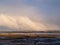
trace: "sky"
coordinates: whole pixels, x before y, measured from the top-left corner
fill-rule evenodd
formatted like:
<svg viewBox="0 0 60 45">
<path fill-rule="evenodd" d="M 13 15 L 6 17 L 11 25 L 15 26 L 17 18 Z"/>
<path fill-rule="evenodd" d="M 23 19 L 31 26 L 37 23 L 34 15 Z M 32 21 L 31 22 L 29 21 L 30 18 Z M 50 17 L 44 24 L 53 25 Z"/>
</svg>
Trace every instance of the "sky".
<svg viewBox="0 0 60 45">
<path fill-rule="evenodd" d="M 0 31 L 47 31 L 58 30 L 56 31 L 60 30 L 60 0 L 0 0 Z"/>
</svg>

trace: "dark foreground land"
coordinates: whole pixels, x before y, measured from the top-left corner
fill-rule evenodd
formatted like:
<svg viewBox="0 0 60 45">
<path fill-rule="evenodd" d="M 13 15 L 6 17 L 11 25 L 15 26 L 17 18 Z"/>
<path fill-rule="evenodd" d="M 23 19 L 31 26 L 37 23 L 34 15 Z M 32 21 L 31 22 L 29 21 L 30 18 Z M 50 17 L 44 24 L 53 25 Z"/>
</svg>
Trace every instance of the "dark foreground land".
<svg viewBox="0 0 60 45">
<path fill-rule="evenodd" d="M 60 45 L 60 33 L 0 33 L 0 45 Z"/>
<path fill-rule="evenodd" d="M 60 38 L 39 38 L 41 37 L 37 38 L 39 37 L 33 38 L 26 37 L 18 38 L 13 38 L 1 37 L 0 40 L 0 45 L 60 45 Z"/>
</svg>

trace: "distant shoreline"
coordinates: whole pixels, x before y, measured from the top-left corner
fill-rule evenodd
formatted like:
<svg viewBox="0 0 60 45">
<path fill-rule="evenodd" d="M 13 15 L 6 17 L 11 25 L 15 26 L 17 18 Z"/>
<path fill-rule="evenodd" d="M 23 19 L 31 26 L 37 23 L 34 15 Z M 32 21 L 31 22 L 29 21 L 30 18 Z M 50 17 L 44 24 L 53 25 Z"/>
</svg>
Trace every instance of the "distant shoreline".
<svg viewBox="0 0 60 45">
<path fill-rule="evenodd" d="M 5 37 L 3 36 L 8 37 L 14 38 L 21 37 L 43 37 L 54 38 L 52 37 L 56 38 L 60 38 L 60 33 L 10 33 L 4 32 L 6 33 L 0 33 L 0 38 L 1 36 Z"/>
<path fill-rule="evenodd" d="M 12 38 L 11 37 L 13 38 L 22 37 L 43 37 L 54 38 L 52 37 L 56 38 L 60 38 L 60 31 L 0 31 L 0 38 L 1 36 L 5 37 L 3 36 L 8 37 Z"/>
</svg>

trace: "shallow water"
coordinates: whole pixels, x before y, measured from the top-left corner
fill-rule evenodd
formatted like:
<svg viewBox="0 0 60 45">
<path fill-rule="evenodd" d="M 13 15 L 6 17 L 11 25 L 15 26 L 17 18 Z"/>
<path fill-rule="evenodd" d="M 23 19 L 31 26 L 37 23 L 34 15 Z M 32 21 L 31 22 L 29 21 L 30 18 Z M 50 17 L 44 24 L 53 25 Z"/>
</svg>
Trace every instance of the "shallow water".
<svg viewBox="0 0 60 45">
<path fill-rule="evenodd" d="M 60 45 L 60 38 L 15 38 L 11 39 L 13 38 L 0 37 L 0 45 Z"/>
</svg>

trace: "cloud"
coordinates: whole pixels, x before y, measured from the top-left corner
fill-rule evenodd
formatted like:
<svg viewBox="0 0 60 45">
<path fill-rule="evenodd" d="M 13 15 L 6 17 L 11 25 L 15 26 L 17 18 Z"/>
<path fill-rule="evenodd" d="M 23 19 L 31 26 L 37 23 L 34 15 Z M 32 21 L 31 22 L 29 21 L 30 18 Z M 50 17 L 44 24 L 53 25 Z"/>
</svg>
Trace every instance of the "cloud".
<svg viewBox="0 0 60 45">
<path fill-rule="evenodd" d="M 43 24 L 39 24 L 38 22 L 35 22 L 29 19 L 29 17 L 23 16 L 17 16 L 17 18 L 14 16 L 2 15 L 0 15 L 0 26 L 5 26 L 13 29 L 20 30 L 42 30 L 45 28 Z M 42 29 L 42 28 L 43 28 L 43 29 Z"/>
<path fill-rule="evenodd" d="M 24 16 L 16 16 L 4 15 L 0 15 L 0 27 L 2 27 L 2 28 L 7 29 L 12 29 L 12 32 L 14 28 L 15 30 L 19 31 L 17 30 L 24 31 L 42 31 L 53 30 L 60 29 L 59 27 L 55 25 L 51 25 L 46 23 L 34 21 L 29 18 L 30 17 Z M 7 27 L 8 28 L 5 28 L 3 27 Z M 43 19 L 42 21 L 44 21 Z M 2 30 L 3 29 L 1 29 L 1 30 Z"/>
</svg>

